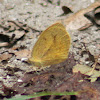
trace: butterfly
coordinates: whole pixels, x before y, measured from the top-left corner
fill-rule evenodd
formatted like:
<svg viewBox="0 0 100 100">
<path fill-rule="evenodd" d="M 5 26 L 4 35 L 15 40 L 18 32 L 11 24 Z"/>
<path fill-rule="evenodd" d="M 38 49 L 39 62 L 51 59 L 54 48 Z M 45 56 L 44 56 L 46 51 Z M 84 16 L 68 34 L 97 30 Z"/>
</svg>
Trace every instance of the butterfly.
<svg viewBox="0 0 100 100">
<path fill-rule="evenodd" d="M 54 24 L 49 27 L 44 31 L 41 34 L 39 38 L 35 44 L 32 50 L 32 53 L 30 59 L 29 57 L 29 62 L 30 62 L 37 67 L 41 69 L 47 66 L 50 66 L 51 65 L 60 63 L 64 61 L 68 58 L 68 55 L 71 43 L 71 39 L 69 34 L 66 30 L 64 26 L 60 23 L 56 23 Z"/>
</svg>

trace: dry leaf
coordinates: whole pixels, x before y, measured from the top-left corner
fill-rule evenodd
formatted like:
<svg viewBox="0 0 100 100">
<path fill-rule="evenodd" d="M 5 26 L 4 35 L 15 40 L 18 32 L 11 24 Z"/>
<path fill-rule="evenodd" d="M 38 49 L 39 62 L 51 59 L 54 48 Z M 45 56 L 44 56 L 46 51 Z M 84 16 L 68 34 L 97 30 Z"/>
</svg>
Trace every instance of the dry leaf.
<svg viewBox="0 0 100 100">
<path fill-rule="evenodd" d="M 69 7 L 65 6 L 62 6 L 63 14 L 59 15 L 62 16 L 63 16 L 67 14 L 72 13 L 72 11 Z"/>
<path fill-rule="evenodd" d="M 81 10 L 73 15 L 70 16 L 63 20 L 57 21 L 60 22 L 62 23 L 62 21 L 65 26 L 66 24 L 66 28 L 70 30 L 75 30 L 79 29 L 84 26 L 88 24 L 92 25 L 91 24 L 92 22 L 85 17 L 84 14 L 88 12 L 93 10 L 95 8 L 99 6 L 100 6 L 100 2 L 96 2 L 94 3 L 87 8 L 86 8 L 82 10 Z"/>
<path fill-rule="evenodd" d="M 74 66 L 73 69 L 73 73 L 81 72 L 79 73 L 84 74 L 90 76 L 90 78 L 88 78 L 92 81 L 90 82 L 95 82 L 96 81 L 99 76 L 100 78 L 100 71 L 94 70 L 92 74 L 91 75 L 92 68 L 88 66 L 84 65 L 82 65 L 78 64 Z"/>
<path fill-rule="evenodd" d="M 2 54 L 0 56 L 0 62 L 4 60 L 7 60 L 12 57 L 12 54 L 6 53 Z"/>
<path fill-rule="evenodd" d="M 29 58 L 29 57 L 31 53 L 29 50 L 25 49 L 23 50 L 22 50 L 15 52 L 16 58 L 19 59 L 25 58 Z"/>
</svg>

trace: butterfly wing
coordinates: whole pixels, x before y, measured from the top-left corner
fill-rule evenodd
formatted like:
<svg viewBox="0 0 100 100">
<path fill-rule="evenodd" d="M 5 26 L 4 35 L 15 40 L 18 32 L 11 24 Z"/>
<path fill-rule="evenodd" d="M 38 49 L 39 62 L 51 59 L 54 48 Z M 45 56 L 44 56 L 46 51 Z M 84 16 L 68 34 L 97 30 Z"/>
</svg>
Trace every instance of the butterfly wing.
<svg viewBox="0 0 100 100">
<path fill-rule="evenodd" d="M 68 56 L 68 54 L 70 46 L 70 37 L 68 33 L 67 33 L 65 28 L 62 24 L 58 23 L 54 24 L 48 28 L 43 32 L 41 34 L 34 47 L 33 46 L 32 57 L 31 56 L 30 61 L 34 63 L 37 66 L 46 66 L 59 63 L 65 60 L 66 60 L 66 59 Z"/>
</svg>

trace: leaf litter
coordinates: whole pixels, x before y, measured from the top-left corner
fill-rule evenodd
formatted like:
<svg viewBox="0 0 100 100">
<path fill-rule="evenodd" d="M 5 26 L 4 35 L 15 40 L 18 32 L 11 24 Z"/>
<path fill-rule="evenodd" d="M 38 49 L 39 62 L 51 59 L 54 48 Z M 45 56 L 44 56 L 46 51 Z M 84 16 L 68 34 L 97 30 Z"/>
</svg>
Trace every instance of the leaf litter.
<svg viewBox="0 0 100 100">
<path fill-rule="evenodd" d="M 28 58 L 31 53 L 31 50 L 34 44 L 35 38 L 39 35 L 41 31 L 33 28 L 26 24 L 21 21 L 6 20 L 2 20 L 0 25 L 1 33 L 0 33 L 3 37 L 3 40 L 1 44 L 1 48 L 0 55 L 2 66 L 0 75 L 0 81 L 2 89 L 0 91 L 0 99 L 7 98 L 11 98 L 12 96 L 20 94 L 21 95 L 27 95 L 38 92 L 47 91 L 53 91 L 62 92 L 66 91 L 69 92 L 73 91 L 77 91 L 81 94 L 80 95 L 68 96 L 50 96 L 38 97 L 34 99 L 43 100 L 44 100 L 65 99 L 74 100 L 72 99 L 79 100 L 91 100 L 100 99 L 99 77 L 99 68 L 97 71 L 97 67 L 93 72 L 93 75 L 89 75 L 87 71 L 91 71 L 92 70 L 91 66 L 94 64 L 95 60 L 95 53 L 92 52 L 88 53 L 86 49 L 81 43 L 86 42 L 86 47 L 88 47 L 88 44 L 93 43 L 95 43 L 95 39 L 94 42 L 90 41 L 90 43 L 89 42 L 86 38 L 84 39 L 84 35 L 85 33 L 88 38 L 90 36 L 87 33 L 91 31 L 89 30 L 93 27 L 92 22 L 85 18 L 84 15 L 87 12 L 96 8 L 99 4 L 100 6 L 99 2 L 96 2 L 86 10 L 86 9 L 80 10 L 77 15 L 76 13 L 75 15 L 71 13 L 74 18 L 74 19 L 69 18 L 65 19 L 65 26 L 67 23 L 67 29 L 73 29 L 67 22 L 66 20 L 69 20 L 76 24 L 73 27 L 78 30 L 84 26 L 88 24 L 91 26 L 90 28 L 88 25 L 88 27 L 82 29 L 88 29 L 83 32 L 80 31 L 70 32 L 72 36 L 72 49 L 67 60 L 66 61 L 56 65 L 52 65 L 51 67 L 41 71 L 37 71 L 37 72 L 33 71 L 31 67 L 29 70 L 29 65 L 21 60 L 24 56 Z M 91 54 L 93 59 L 89 59 L 89 58 Z M 76 63 L 83 64 L 80 66 L 75 64 L 78 64 Z M 5 36 L 8 41 L 4 41 Z M 75 66 L 79 66 L 78 67 L 74 70 Z M 77 73 L 72 73 L 76 70 Z M 89 80 L 93 81 L 93 83 L 92 84 Z M 98 66 L 100 64 L 98 59 Z M 94 47 L 90 47 L 89 50 Z M 76 18 L 77 19 L 79 20 L 77 22 Z M 99 49 L 99 45 L 95 45 L 98 46 Z M 91 37 L 92 35 L 91 36 L 92 32 L 90 35 Z M 82 17 L 81 18 L 81 19 L 78 18 Z M 72 10 L 73 12 L 73 7 Z M 84 24 L 79 24 L 82 23 Z M 78 49 L 79 51 L 76 50 Z"/>
</svg>

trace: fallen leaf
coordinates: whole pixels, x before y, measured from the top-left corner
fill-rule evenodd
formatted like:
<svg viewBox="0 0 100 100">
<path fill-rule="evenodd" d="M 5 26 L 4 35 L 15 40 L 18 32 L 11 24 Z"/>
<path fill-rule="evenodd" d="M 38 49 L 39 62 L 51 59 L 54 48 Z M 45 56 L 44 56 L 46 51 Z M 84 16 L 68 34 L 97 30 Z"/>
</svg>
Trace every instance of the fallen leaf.
<svg viewBox="0 0 100 100">
<path fill-rule="evenodd" d="M 88 28 L 94 24 L 92 23 L 87 23 L 86 25 L 78 29 L 80 31 L 82 31 Z"/>
<path fill-rule="evenodd" d="M 84 65 L 83 65 L 78 64 L 74 66 L 73 69 L 73 73 L 76 73 L 81 72 L 79 73 L 84 74 L 91 77 L 87 79 L 90 79 L 92 81 L 90 82 L 95 82 L 96 81 L 99 76 L 100 78 L 100 71 L 94 70 L 91 75 L 92 68 L 88 66 Z"/>
<path fill-rule="evenodd" d="M 70 13 L 72 13 L 72 10 L 66 6 L 62 6 L 63 14 L 59 15 L 59 17 L 62 16 L 64 16 Z"/>
<path fill-rule="evenodd" d="M 71 30 L 75 30 L 79 29 L 87 24 L 90 24 L 90 26 L 92 22 L 85 17 L 84 14 L 88 12 L 93 10 L 95 8 L 99 6 L 100 6 L 100 2 L 96 2 L 94 3 L 88 7 L 84 9 L 80 10 L 80 11 L 72 15 L 71 15 L 65 19 L 63 20 L 61 20 L 57 21 L 62 23 L 62 21 L 65 26 L 66 24 L 66 29 Z"/>
<path fill-rule="evenodd" d="M 93 10 L 88 12 L 85 14 L 84 15 L 86 18 L 87 16 L 87 19 L 91 21 L 94 25 L 99 26 L 100 26 L 100 5 L 94 9 Z"/>
<path fill-rule="evenodd" d="M 0 62 L 4 60 L 7 60 L 12 57 L 12 54 L 6 53 L 4 53 L 0 55 Z"/>
<path fill-rule="evenodd" d="M 19 59 L 25 58 L 29 58 L 30 54 L 31 54 L 30 50 L 25 49 L 23 50 L 22 50 L 15 52 L 16 58 Z"/>
<path fill-rule="evenodd" d="M 66 6 L 62 6 L 62 11 L 63 9 L 64 14 L 67 14 L 72 12 L 71 9 Z"/>
</svg>

